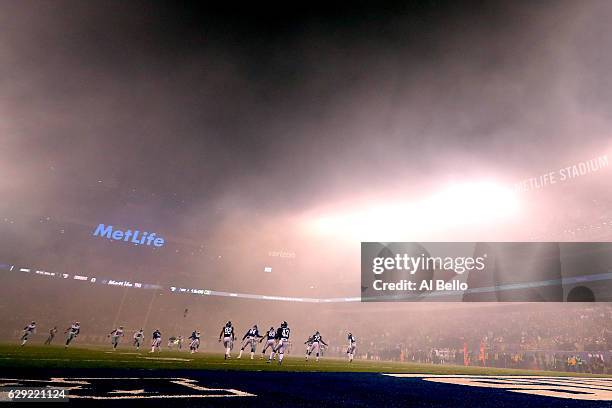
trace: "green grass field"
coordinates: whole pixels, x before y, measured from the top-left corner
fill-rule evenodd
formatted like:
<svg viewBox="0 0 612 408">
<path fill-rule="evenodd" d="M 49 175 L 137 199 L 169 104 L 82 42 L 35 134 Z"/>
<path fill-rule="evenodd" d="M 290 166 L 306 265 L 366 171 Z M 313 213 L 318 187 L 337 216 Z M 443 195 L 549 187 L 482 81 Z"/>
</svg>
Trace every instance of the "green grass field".
<svg viewBox="0 0 612 408">
<path fill-rule="evenodd" d="M 268 364 L 257 355 L 255 360 L 250 360 L 248 353 L 241 359 L 234 358 L 225 361 L 222 353 L 199 353 L 193 354 L 183 351 L 164 351 L 150 355 L 146 350 L 138 352 L 129 347 L 120 348 L 114 352 L 107 348 L 93 346 L 89 347 L 77 347 L 66 349 L 60 346 L 42 346 L 28 345 L 24 346 L 0 344 L 0 369 L 15 368 L 25 369 L 76 368 L 143 369 L 151 370 L 160 369 L 236 370 L 271 371 L 295 371 L 306 372 L 310 371 L 331 372 L 373 372 L 396 373 L 499 375 L 535 375 L 558 376 L 596 376 L 596 375 L 556 372 L 456 366 L 356 360 L 350 364 L 346 360 L 329 358 L 323 358 L 318 364 L 314 361 L 306 362 L 303 357 L 286 357 L 281 367 L 275 362 Z"/>
</svg>

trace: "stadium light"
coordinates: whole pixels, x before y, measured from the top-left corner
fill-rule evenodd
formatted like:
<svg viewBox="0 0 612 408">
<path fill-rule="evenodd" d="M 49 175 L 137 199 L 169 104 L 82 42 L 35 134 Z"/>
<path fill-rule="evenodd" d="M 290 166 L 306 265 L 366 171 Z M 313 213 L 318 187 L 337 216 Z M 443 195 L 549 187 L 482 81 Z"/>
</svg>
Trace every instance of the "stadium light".
<svg viewBox="0 0 612 408">
<path fill-rule="evenodd" d="M 442 231 L 449 228 L 465 226 L 476 227 L 509 218 L 519 211 L 520 203 L 514 189 L 492 182 L 469 182 L 452 184 L 424 199 L 413 202 L 395 202 L 383 205 L 368 205 L 340 213 L 324 215 L 308 221 L 308 228 L 317 234 L 326 235 L 348 236 L 361 241 L 398 241 L 413 238 L 424 233 Z"/>
</svg>

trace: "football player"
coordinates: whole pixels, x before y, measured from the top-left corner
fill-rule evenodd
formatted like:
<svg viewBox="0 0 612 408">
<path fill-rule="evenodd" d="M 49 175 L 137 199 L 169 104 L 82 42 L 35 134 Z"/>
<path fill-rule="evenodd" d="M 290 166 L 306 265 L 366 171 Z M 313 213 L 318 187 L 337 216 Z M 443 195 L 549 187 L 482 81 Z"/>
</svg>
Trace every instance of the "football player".
<svg viewBox="0 0 612 408">
<path fill-rule="evenodd" d="M 64 333 L 66 334 L 67 333 L 68 334 L 65 345 L 66 349 L 72 341 L 79 335 L 80 331 L 80 324 L 79 322 L 75 322 L 75 323 L 71 325 L 71 327 L 67 329 Z"/>
<path fill-rule="evenodd" d="M 262 338 L 261 336 L 260 343 L 266 338 L 266 342 L 264 347 L 262 351 L 261 359 L 264 359 L 265 354 L 267 349 L 270 347 L 274 349 L 276 342 L 275 338 L 276 336 L 276 331 L 274 327 L 270 327 L 270 328 Z"/>
<path fill-rule="evenodd" d="M 200 332 L 196 330 L 192 332 L 191 336 L 189 337 L 190 343 L 190 351 L 192 354 L 196 352 L 197 352 L 198 349 L 200 344 Z"/>
<path fill-rule="evenodd" d="M 304 343 L 306 347 L 306 360 L 308 360 L 308 356 L 311 350 L 313 341 L 313 336 L 309 336 L 309 337 L 305 343 Z"/>
<path fill-rule="evenodd" d="M 219 343 L 223 338 L 223 342 L 225 350 L 225 354 L 224 359 L 228 359 L 231 358 L 230 352 L 233 347 L 233 341 L 235 340 L 234 329 L 232 325 L 231 321 L 228 321 L 221 331 L 219 338 Z"/>
<path fill-rule="evenodd" d="M 173 336 L 171 336 L 168 340 L 168 349 L 171 351 L 174 345 L 178 345 L 178 341 L 177 337 Z"/>
<path fill-rule="evenodd" d="M 250 344 L 251 351 L 250 358 L 253 360 L 256 347 L 256 340 L 264 338 L 259 333 L 257 325 L 255 325 L 247 331 L 243 337 L 242 341 L 242 345 L 239 354 L 238 359 L 240 359 L 245 348 Z"/>
<path fill-rule="evenodd" d="M 144 339 L 144 333 L 143 329 L 141 329 L 135 333 L 133 337 L 133 345 L 137 347 L 136 348 L 138 351 Z"/>
<path fill-rule="evenodd" d="M 275 353 L 279 354 L 278 364 L 281 366 L 284 355 L 285 348 L 287 347 L 290 335 L 290 330 L 286 321 L 283 321 L 277 331 L 275 336 L 277 341 L 276 345 L 273 349 L 267 362 L 270 363 L 273 358 Z"/>
<path fill-rule="evenodd" d="M 354 355 L 356 348 L 356 339 L 353 335 L 353 334 L 349 332 L 348 335 L 348 342 L 347 353 L 349 360 L 350 364 L 353 361 Z"/>
<path fill-rule="evenodd" d="M 58 330 L 56 326 L 53 327 L 53 328 L 49 330 L 49 335 L 44 344 L 46 345 L 50 345 L 54 338 Z"/>
<path fill-rule="evenodd" d="M 152 337 L 152 347 L 150 352 L 148 353 L 153 353 L 157 350 L 159 353 L 162 340 L 162 336 L 160 331 L 158 330 L 160 329 L 157 329 L 153 332 Z"/>
<path fill-rule="evenodd" d="M 318 331 L 316 331 L 316 332 L 312 337 L 312 344 L 309 352 L 307 353 L 306 358 L 307 362 L 312 352 L 316 350 L 316 360 L 318 363 L 321 349 L 321 345 L 328 346 L 328 344 L 323 341 L 322 337 Z"/>
<path fill-rule="evenodd" d="M 113 347 L 113 351 L 115 351 L 118 345 L 120 337 L 124 337 L 123 326 L 119 326 L 119 328 L 113 330 L 109 335 L 111 339 L 111 343 Z"/>
<path fill-rule="evenodd" d="M 35 321 L 32 321 L 31 323 L 26 326 L 23 330 L 23 334 L 20 339 L 21 343 L 21 346 L 24 346 L 28 340 L 30 336 L 36 332 L 36 325 Z"/>
</svg>

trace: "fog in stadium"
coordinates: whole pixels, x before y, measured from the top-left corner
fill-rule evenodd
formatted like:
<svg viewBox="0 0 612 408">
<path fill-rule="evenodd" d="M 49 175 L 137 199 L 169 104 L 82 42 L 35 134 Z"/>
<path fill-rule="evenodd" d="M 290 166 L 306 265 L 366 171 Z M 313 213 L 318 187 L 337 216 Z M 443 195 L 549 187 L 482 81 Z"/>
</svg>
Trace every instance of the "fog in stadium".
<svg viewBox="0 0 612 408">
<path fill-rule="evenodd" d="M 112 328 L 122 323 L 129 333 L 143 326 L 147 334 L 159 327 L 166 337 L 202 330 L 203 348 L 220 351 L 216 338 L 222 325 L 231 319 L 240 335 L 255 322 L 262 330 L 288 320 L 296 341 L 319 329 L 339 356 L 349 330 L 358 336 L 365 351 L 382 358 L 396 358 L 397 350 L 427 350 L 432 347 L 477 347 L 485 336 L 539 348 L 578 349 L 612 344 L 610 304 L 382 303 L 343 302 L 315 303 L 171 292 L 170 286 L 244 294 L 335 300 L 360 296 L 360 241 L 609 241 L 612 236 L 612 186 L 609 160 L 612 156 L 612 52 L 612 2 L 489 3 L 468 8 L 445 2 L 375 9 L 332 10 L 325 18 L 310 12 L 252 18 L 217 10 L 176 9 L 161 3 L 24 2 L 3 2 L 0 17 L 0 265 L 0 339 L 15 340 L 26 323 L 36 319 L 42 334 L 55 325 L 62 330 L 75 320 L 82 322 L 82 343 L 103 343 Z M 156 233 L 166 240 L 162 247 L 137 246 L 92 236 L 98 224 Z M 160 289 L 122 287 L 72 279 L 76 275 L 159 285 Z M 559 181 L 560 169 L 578 167 L 580 173 Z M 558 178 L 552 184 L 543 175 L 553 172 Z M 55 272 L 51 278 L 35 271 Z"/>
</svg>

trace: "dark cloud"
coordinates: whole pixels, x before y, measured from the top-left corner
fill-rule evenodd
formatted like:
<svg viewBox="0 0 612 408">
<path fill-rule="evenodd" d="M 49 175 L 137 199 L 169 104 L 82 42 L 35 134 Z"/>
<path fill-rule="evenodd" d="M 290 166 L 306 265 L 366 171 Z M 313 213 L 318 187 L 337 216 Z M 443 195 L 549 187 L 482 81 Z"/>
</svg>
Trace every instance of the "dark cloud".
<svg viewBox="0 0 612 408">
<path fill-rule="evenodd" d="M 58 247 L 68 258 L 98 244 L 89 240 L 88 229 L 100 222 L 140 225 L 166 233 L 181 251 L 147 260 L 156 277 L 168 279 L 168 266 L 185 270 L 186 278 L 228 287 L 248 271 L 260 271 L 269 250 L 286 248 L 298 253 L 298 261 L 286 268 L 292 272 L 276 281 L 256 275 L 245 278 L 253 291 L 290 289 L 298 292 L 323 276 L 330 265 L 343 265 L 337 258 L 321 264 L 317 254 L 330 252 L 335 244 L 305 235 L 296 220 L 313 209 L 374 194 L 384 203 L 386 191 L 396 189 L 412 200 L 415 191 L 434 191 L 443 182 L 489 176 L 507 183 L 595 156 L 609 149 L 610 62 L 607 19 L 611 11 L 606 2 L 470 3 L 430 1 L 388 6 L 328 7 L 298 10 L 250 8 L 237 12 L 188 4 L 137 2 L 6 2 L 0 15 L 0 90 L 2 170 L 0 211 L 9 218 L 31 219 L 48 215 L 75 234 Z M 3 235 L 4 255 L 28 263 L 33 239 L 40 264 L 57 262 L 44 250 L 57 236 L 41 232 L 31 224 L 28 228 L 11 227 L 11 235 Z M 600 180 L 550 195 L 544 202 L 555 202 L 558 194 L 586 213 L 600 214 L 583 200 L 586 190 L 604 203 L 611 199 Z M 71 263 L 71 267 L 129 269 L 141 261 L 128 252 L 100 261 L 95 249 Z M 197 271 L 211 267 L 211 259 L 227 253 L 219 272 L 203 278 Z M 184 257 L 204 243 L 209 249 L 205 258 Z"/>
</svg>

